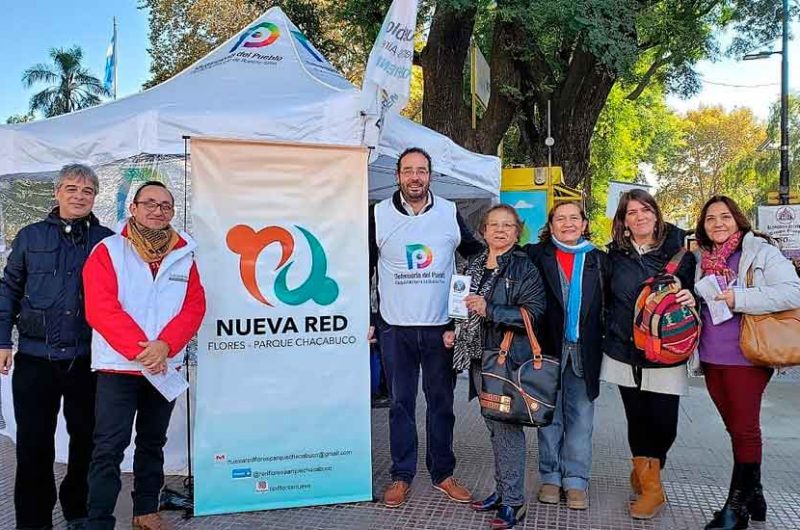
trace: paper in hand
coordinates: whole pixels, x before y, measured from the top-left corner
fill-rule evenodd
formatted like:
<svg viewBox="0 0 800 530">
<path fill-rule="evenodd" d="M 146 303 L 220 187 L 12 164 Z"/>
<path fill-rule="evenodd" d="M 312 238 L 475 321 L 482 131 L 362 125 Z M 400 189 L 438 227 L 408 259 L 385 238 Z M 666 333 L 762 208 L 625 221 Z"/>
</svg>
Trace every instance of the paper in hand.
<svg viewBox="0 0 800 530">
<path fill-rule="evenodd" d="M 173 401 L 189 388 L 188 382 L 183 375 L 181 375 L 175 367 L 168 367 L 166 373 L 152 374 L 145 369 L 141 371 L 144 376 L 169 402 Z"/>
<path fill-rule="evenodd" d="M 459 275 L 453 275 L 451 279 L 448 300 L 448 313 L 451 318 L 458 319 L 468 319 L 468 312 L 464 298 L 470 294 L 471 280 L 471 276 Z"/>
<path fill-rule="evenodd" d="M 708 306 L 713 325 L 717 325 L 733 318 L 733 315 L 725 302 L 721 300 L 716 300 L 715 297 L 722 292 L 716 275 L 709 275 L 696 282 L 694 288 L 696 293 L 702 297 Z"/>
</svg>

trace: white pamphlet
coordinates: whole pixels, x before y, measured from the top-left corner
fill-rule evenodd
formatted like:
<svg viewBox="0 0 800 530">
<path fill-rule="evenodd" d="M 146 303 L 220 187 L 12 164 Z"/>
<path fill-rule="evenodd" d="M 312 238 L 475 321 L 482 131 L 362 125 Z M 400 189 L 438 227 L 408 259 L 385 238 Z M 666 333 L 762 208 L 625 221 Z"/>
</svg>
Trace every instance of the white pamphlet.
<svg viewBox="0 0 800 530">
<path fill-rule="evenodd" d="M 145 369 L 141 370 L 145 377 L 169 402 L 173 401 L 189 388 L 188 382 L 184 376 L 179 373 L 177 368 L 173 367 L 168 367 L 166 373 L 152 374 Z"/>
<path fill-rule="evenodd" d="M 453 275 L 451 278 L 448 300 L 448 313 L 451 318 L 458 319 L 468 319 L 468 311 L 464 299 L 470 294 L 471 280 L 471 276 L 461 275 Z"/>
<path fill-rule="evenodd" d="M 733 315 L 725 302 L 721 300 L 715 300 L 715 297 L 722 292 L 716 276 L 712 274 L 704 277 L 695 283 L 694 288 L 696 293 L 704 299 L 708 306 L 713 325 L 716 325 L 731 319 Z"/>
</svg>

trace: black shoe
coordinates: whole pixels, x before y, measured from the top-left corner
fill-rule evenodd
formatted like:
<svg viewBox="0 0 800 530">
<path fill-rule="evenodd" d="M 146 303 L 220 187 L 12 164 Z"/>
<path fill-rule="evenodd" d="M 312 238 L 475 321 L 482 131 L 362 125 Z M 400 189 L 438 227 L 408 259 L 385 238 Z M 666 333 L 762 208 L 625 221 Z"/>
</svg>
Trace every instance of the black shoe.
<svg viewBox="0 0 800 530">
<path fill-rule="evenodd" d="M 721 510 L 714 513 L 713 519 L 705 526 L 705 530 L 740 530 L 748 528 L 749 520 L 749 515 L 746 504 L 751 494 L 751 489 L 746 489 L 745 471 L 742 464 L 736 463 L 733 468 L 731 482 L 727 499 L 725 504 Z"/>
<path fill-rule="evenodd" d="M 514 528 L 515 525 L 523 520 L 527 511 L 527 506 L 523 505 L 514 507 L 507 505 L 501 505 L 497 512 L 496 516 L 490 523 L 491 530 L 506 530 Z"/>
<path fill-rule="evenodd" d="M 764 522 L 766 519 L 767 505 L 763 493 L 763 488 L 761 482 L 761 473 L 760 464 L 748 464 L 747 466 L 751 467 L 750 474 L 750 479 L 754 484 L 752 490 L 752 494 L 746 505 L 752 520 L 758 522 Z"/>
<path fill-rule="evenodd" d="M 502 500 L 496 493 L 492 493 L 491 495 L 482 501 L 475 501 L 470 504 L 471 509 L 478 512 L 482 512 L 495 510 L 499 508 L 502 504 Z"/>
</svg>

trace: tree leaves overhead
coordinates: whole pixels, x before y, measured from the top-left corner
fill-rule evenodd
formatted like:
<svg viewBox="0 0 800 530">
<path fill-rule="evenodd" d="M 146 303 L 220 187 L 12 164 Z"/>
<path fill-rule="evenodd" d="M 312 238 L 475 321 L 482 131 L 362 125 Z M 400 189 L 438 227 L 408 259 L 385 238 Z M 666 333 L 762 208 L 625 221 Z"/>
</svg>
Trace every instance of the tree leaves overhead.
<svg viewBox="0 0 800 530">
<path fill-rule="evenodd" d="M 659 165 L 659 191 L 657 197 L 666 216 L 693 220 L 706 200 L 713 195 L 724 194 L 732 197 L 746 211 L 752 211 L 759 195 L 758 191 L 769 185 L 770 176 L 761 170 L 767 154 L 757 149 L 766 140 L 766 130 L 749 109 L 739 108 L 729 112 L 716 107 L 702 107 L 688 113 L 681 123 L 682 141 L 681 146 Z"/>
<path fill-rule="evenodd" d="M 51 85 L 33 95 L 30 101 L 30 115 L 39 112 L 46 117 L 51 117 L 71 112 L 96 105 L 101 102 L 100 97 L 110 95 L 99 79 L 91 75 L 88 70 L 81 65 L 83 54 L 80 47 L 76 46 L 68 49 L 58 48 L 51 48 L 49 54 L 53 62 L 52 64 L 36 64 L 24 72 L 22 78 L 23 84 L 27 89 L 39 84 Z"/>
<path fill-rule="evenodd" d="M 628 100 L 637 100 L 652 83 L 686 97 L 698 92 L 702 82 L 693 68 L 699 60 L 733 54 L 775 37 L 780 29 L 775 0 L 420 0 L 415 64 L 422 68 L 422 122 L 471 150 L 494 154 L 507 132 L 513 130 L 511 150 L 519 159 L 538 166 L 546 163 L 547 103 L 551 101 L 554 163 L 564 166 L 567 185 L 578 185 L 590 172 L 590 141 L 605 103 L 616 83 L 624 84 Z M 153 86 L 190 65 L 270 6 L 279 4 L 316 45 L 347 77 L 357 83 L 391 0 L 140 0 L 150 11 Z M 466 65 L 471 37 L 479 44 L 492 69 L 492 97 L 476 128 L 472 129 Z M 724 50 L 716 36 L 729 29 L 733 43 Z M 419 116 L 418 105 L 409 113 Z"/>
</svg>

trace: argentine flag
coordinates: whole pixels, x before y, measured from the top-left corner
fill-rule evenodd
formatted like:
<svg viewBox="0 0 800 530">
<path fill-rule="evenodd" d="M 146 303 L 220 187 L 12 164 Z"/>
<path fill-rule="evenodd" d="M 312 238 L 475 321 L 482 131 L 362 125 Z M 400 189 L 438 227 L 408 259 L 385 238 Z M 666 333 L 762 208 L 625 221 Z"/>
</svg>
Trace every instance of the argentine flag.
<svg viewBox="0 0 800 530">
<path fill-rule="evenodd" d="M 104 81 L 103 83 L 105 88 L 116 97 L 116 70 L 117 66 L 116 47 L 116 39 L 117 35 L 116 30 L 116 25 L 115 23 L 112 39 L 108 47 L 106 57 Z"/>
</svg>

